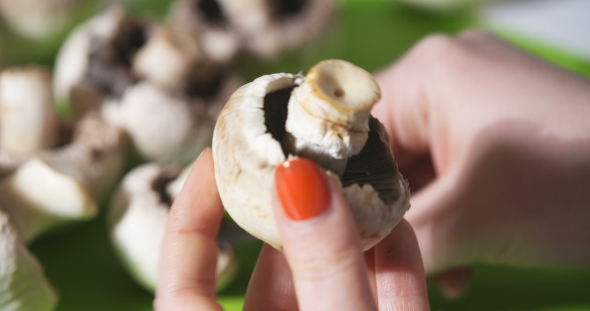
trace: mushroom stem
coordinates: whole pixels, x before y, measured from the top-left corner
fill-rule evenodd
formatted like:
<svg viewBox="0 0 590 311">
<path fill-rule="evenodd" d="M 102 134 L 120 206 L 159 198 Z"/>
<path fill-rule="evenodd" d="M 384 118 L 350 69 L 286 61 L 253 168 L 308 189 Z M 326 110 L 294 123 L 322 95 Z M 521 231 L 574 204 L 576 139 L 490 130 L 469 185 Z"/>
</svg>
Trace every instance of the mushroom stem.
<svg viewBox="0 0 590 311">
<path fill-rule="evenodd" d="M 45 148 L 52 147 L 56 142 L 59 123 L 57 115 L 54 110 L 52 99 L 51 82 L 51 75 L 47 70 L 37 67 L 29 67 L 6 70 L 0 75 L 0 149 L 19 156 L 26 156 Z"/>
<path fill-rule="evenodd" d="M 89 113 L 76 125 L 72 142 L 62 148 L 45 151 L 38 156 L 56 171 L 69 176 L 84 184 L 98 203 L 104 203 L 115 186 L 123 171 L 126 155 L 127 142 L 122 131 L 116 127 L 108 123 L 96 113 Z"/>
<path fill-rule="evenodd" d="M 327 60 L 319 63 L 310 70 L 303 84 L 293 90 L 288 105 L 288 114 L 286 124 L 287 133 L 282 142 L 282 146 L 285 153 L 310 158 L 327 169 L 341 176 L 345 169 L 348 158 L 359 153 L 367 141 L 369 130 L 369 119 L 371 108 L 380 98 L 380 88 L 370 73 L 348 62 L 340 60 Z"/>
<path fill-rule="evenodd" d="M 47 311 L 54 310 L 57 302 L 57 295 L 45 277 L 42 268 L 36 259 L 26 248 L 20 239 L 16 231 L 10 224 L 6 215 L 0 211 L 0 263 L 2 263 L 0 267 L 0 310 L 27 311 L 35 310 L 38 311 Z"/>
<path fill-rule="evenodd" d="M 8 215 L 22 239 L 27 243 L 43 232 L 69 220 L 90 218 L 96 213 L 97 207 L 89 192 L 82 183 L 67 175 L 59 173 L 43 161 L 37 158 L 33 158 L 23 165 L 11 176 L 0 183 L 0 205 Z"/>
</svg>

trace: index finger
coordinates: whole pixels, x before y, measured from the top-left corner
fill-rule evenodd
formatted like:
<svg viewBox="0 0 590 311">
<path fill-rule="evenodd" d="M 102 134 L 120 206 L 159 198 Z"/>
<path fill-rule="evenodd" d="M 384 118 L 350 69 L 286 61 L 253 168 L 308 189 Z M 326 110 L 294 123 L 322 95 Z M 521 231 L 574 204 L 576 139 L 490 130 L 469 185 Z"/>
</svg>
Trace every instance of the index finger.
<svg viewBox="0 0 590 311">
<path fill-rule="evenodd" d="M 169 215 L 162 247 L 160 271 L 154 306 L 157 311 L 174 310 L 222 310 L 215 298 L 216 267 L 218 250 L 216 238 L 223 215 L 223 207 L 215 183 L 211 150 L 207 148 L 201 155 L 191 170 L 180 193 L 173 203 Z"/>
</svg>

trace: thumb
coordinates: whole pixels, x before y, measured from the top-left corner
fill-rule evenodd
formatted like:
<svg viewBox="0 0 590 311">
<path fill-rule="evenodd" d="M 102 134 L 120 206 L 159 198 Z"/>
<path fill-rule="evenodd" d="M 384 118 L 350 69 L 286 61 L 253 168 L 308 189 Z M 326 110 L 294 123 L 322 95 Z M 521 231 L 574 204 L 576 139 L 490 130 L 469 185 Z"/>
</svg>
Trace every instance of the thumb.
<svg viewBox="0 0 590 311">
<path fill-rule="evenodd" d="M 337 182 L 330 178 L 318 168 L 314 162 L 302 158 L 287 161 L 276 170 L 276 187 L 277 201 L 276 215 L 285 255 L 292 272 L 298 303 L 301 310 L 377 310 L 370 288 L 360 242 L 351 214 Z"/>
</svg>

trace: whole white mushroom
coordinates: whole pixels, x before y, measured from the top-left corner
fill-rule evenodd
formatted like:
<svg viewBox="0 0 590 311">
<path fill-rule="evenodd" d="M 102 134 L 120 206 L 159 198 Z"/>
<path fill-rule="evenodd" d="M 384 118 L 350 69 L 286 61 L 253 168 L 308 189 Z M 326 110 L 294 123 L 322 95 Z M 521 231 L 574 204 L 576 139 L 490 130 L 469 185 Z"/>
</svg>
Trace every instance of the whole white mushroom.
<svg viewBox="0 0 590 311">
<path fill-rule="evenodd" d="M 222 111 L 215 129 L 213 141 L 213 154 L 215 162 L 215 174 L 221 198 L 225 207 L 234 220 L 249 233 L 277 248 L 282 246 L 272 207 L 272 198 L 275 169 L 290 156 L 303 156 L 314 160 L 325 169 L 338 176 L 355 220 L 364 250 L 368 249 L 385 237 L 402 218 L 409 207 L 409 192 L 408 185 L 399 172 L 389 145 L 389 138 L 382 124 L 370 115 L 371 108 L 380 97 L 379 86 L 368 72 L 347 62 L 338 60 L 327 60 L 319 63 L 310 70 L 306 77 L 290 74 L 274 74 L 261 77 L 241 87 L 230 99 Z"/>
</svg>

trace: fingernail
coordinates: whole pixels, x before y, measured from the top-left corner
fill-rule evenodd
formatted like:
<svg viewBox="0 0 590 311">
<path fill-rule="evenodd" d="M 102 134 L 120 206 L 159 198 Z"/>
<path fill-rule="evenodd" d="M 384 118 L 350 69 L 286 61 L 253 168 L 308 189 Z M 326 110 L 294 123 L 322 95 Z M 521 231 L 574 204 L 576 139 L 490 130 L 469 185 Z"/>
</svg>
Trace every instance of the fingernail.
<svg viewBox="0 0 590 311">
<path fill-rule="evenodd" d="M 323 174 L 313 161 L 303 158 L 294 159 L 286 161 L 277 168 L 275 176 L 276 183 L 276 187 L 278 198 L 285 213 L 290 219 L 298 221 L 305 220 L 318 216 L 328 209 L 331 199 L 329 187 Z"/>
</svg>

